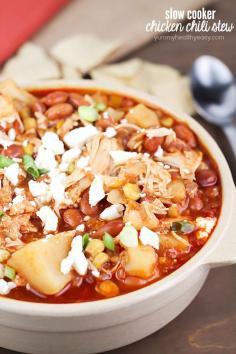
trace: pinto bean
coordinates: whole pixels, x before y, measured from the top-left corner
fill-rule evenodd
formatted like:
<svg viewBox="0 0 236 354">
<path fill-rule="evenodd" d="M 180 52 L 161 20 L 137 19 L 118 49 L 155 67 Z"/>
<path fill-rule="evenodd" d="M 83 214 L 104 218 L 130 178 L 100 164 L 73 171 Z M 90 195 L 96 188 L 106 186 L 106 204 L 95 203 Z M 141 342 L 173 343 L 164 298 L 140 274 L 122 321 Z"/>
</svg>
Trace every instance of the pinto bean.
<svg viewBox="0 0 236 354">
<path fill-rule="evenodd" d="M 43 102 L 39 101 L 35 102 L 32 106 L 32 109 L 34 113 L 36 112 L 45 113 L 46 109 L 47 109 L 45 104 Z"/>
<path fill-rule="evenodd" d="M 197 144 L 196 139 L 193 132 L 185 125 L 183 124 L 179 124 L 175 126 L 174 129 L 178 138 L 186 142 L 189 146 L 193 148 L 196 147 Z"/>
<path fill-rule="evenodd" d="M 50 107 L 45 113 L 45 114 L 49 120 L 56 120 L 65 118 L 69 116 L 73 113 L 73 109 L 74 110 L 72 105 L 68 103 L 60 103 Z"/>
<path fill-rule="evenodd" d="M 80 208 L 83 214 L 86 214 L 84 215 L 93 217 L 94 216 L 98 216 L 100 213 L 100 207 L 98 203 L 97 205 L 92 207 L 89 203 L 89 194 L 88 190 L 83 193 L 80 203 Z"/>
<path fill-rule="evenodd" d="M 77 108 L 82 105 L 89 105 L 89 103 L 85 100 L 83 96 L 77 93 L 70 93 L 69 96 L 69 103 L 71 104 L 76 108 Z"/>
<path fill-rule="evenodd" d="M 81 214 L 79 210 L 71 208 L 66 210 L 65 211 L 63 214 L 63 218 L 64 222 L 73 228 L 77 227 L 78 225 L 82 223 L 83 219 Z"/>
<path fill-rule="evenodd" d="M 91 236 L 101 238 L 106 232 L 113 236 L 113 237 L 118 235 L 121 231 L 123 229 L 124 225 L 123 221 L 120 219 L 116 219 L 118 220 L 111 221 L 102 226 Z"/>
<path fill-rule="evenodd" d="M 196 179 L 198 184 L 202 187 L 209 187 L 214 186 L 217 182 L 217 177 L 216 172 L 210 169 L 204 169 L 196 172 Z"/>
<path fill-rule="evenodd" d="M 145 137 L 144 141 L 143 146 L 146 152 L 150 153 L 150 154 L 154 153 L 157 149 L 164 141 L 164 137 L 155 137 L 151 138 Z"/>
<path fill-rule="evenodd" d="M 196 197 L 190 199 L 189 205 L 190 209 L 194 211 L 198 211 L 202 209 L 204 205 L 204 204 L 201 198 L 196 196 Z"/>
<path fill-rule="evenodd" d="M 56 105 L 56 104 L 65 103 L 67 100 L 69 95 L 67 94 L 69 93 L 59 91 L 55 91 L 55 92 L 50 93 L 46 96 L 41 99 L 41 103 L 42 102 L 48 106 L 50 107 Z"/>
<path fill-rule="evenodd" d="M 20 158 L 24 155 L 24 151 L 23 147 L 19 145 L 14 145 L 14 144 L 10 146 L 7 149 L 3 150 L 2 150 L 1 154 L 2 154 L 9 157 Z"/>
</svg>

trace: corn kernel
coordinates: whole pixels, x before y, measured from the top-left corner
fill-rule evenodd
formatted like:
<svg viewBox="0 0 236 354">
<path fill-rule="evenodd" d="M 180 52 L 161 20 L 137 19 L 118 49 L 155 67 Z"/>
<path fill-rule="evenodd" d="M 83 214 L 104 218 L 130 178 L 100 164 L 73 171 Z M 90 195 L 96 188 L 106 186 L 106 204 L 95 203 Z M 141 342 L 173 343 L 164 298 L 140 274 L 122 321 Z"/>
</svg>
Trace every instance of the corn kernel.
<svg viewBox="0 0 236 354">
<path fill-rule="evenodd" d="M 170 128 L 172 127 L 174 122 L 173 118 L 169 117 L 165 118 L 164 117 L 161 121 L 161 124 L 165 127 Z"/>
<path fill-rule="evenodd" d="M 8 250 L 0 249 L 0 263 L 6 261 L 10 256 L 10 252 L 6 251 Z"/>
<path fill-rule="evenodd" d="M 57 122 L 56 127 L 58 130 L 63 126 L 64 122 L 64 120 L 61 120 Z"/>
<path fill-rule="evenodd" d="M 30 108 L 27 106 L 26 106 L 20 110 L 20 115 L 23 120 L 24 120 L 30 117 L 31 113 Z"/>
<path fill-rule="evenodd" d="M 24 148 L 24 153 L 30 155 L 32 155 L 34 150 L 34 146 L 31 144 L 27 144 Z"/>
<path fill-rule="evenodd" d="M 4 272 L 4 265 L 2 264 L 0 264 L 0 279 L 3 279 L 5 275 Z"/>
<path fill-rule="evenodd" d="M 127 183 L 123 188 L 124 193 L 127 198 L 131 200 L 138 200 L 140 197 L 141 190 L 137 184 Z"/>
<path fill-rule="evenodd" d="M 36 128 L 37 126 L 36 120 L 34 118 L 28 117 L 24 119 L 23 118 L 23 122 L 25 129 L 25 130 L 29 130 L 33 128 Z"/>
<path fill-rule="evenodd" d="M 179 216 L 179 213 L 178 208 L 176 204 L 174 204 L 170 206 L 168 210 L 168 216 L 171 218 L 175 218 Z"/>
<path fill-rule="evenodd" d="M 98 293 L 107 298 L 117 296 L 119 293 L 119 288 L 113 281 L 109 280 L 105 280 L 97 285 L 95 289 Z"/>
<path fill-rule="evenodd" d="M 75 170 L 75 163 L 73 160 L 71 163 L 70 161 L 67 171 L 67 173 L 70 174 Z"/>
<path fill-rule="evenodd" d="M 107 262 L 109 261 L 109 257 L 108 254 L 107 254 L 103 252 L 99 253 L 95 256 L 95 257 L 92 262 L 95 267 L 99 270 L 100 270 L 103 265 Z"/>
<path fill-rule="evenodd" d="M 87 246 L 85 251 L 86 251 L 87 254 L 93 258 L 98 254 L 104 251 L 105 247 L 103 242 L 101 240 L 97 239 L 92 239 Z"/>
</svg>

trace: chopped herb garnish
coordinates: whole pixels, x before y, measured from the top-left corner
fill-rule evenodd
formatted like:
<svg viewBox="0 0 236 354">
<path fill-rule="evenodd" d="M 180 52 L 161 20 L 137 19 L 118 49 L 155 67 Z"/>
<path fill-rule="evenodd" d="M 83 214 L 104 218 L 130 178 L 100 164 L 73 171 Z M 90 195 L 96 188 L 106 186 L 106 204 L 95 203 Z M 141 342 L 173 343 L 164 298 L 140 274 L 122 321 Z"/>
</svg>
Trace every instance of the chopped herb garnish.
<svg viewBox="0 0 236 354">
<path fill-rule="evenodd" d="M 4 277 L 5 277 L 11 280 L 14 280 L 16 275 L 15 269 L 12 268 L 7 265 L 4 268 Z"/>
<path fill-rule="evenodd" d="M 78 111 L 80 118 L 81 119 L 89 122 L 93 122 L 97 120 L 99 117 L 97 110 L 94 107 L 90 106 L 80 106 L 78 110 Z"/>
<path fill-rule="evenodd" d="M 0 210 L 0 218 L 4 216 L 4 212 Z"/>
<path fill-rule="evenodd" d="M 112 251 L 116 250 L 115 249 L 115 244 L 114 239 L 110 234 L 106 233 L 105 233 L 103 237 L 103 241 L 106 248 Z"/>
<path fill-rule="evenodd" d="M 14 163 L 14 160 L 4 155 L 0 154 L 0 169 L 7 167 L 8 167 Z"/>
<path fill-rule="evenodd" d="M 102 102 L 97 102 L 99 103 L 96 103 L 95 107 L 97 110 L 97 111 L 101 112 L 105 110 L 106 109 L 106 105 Z"/>
<path fill-rule="evenodd" d="M 195 227 L 196 226 L 192 223 L 186 220 L 181 220 L 183 221 L 177 221 L 172 223 L 171 230 L 176 232 L 180 232 L 186 234 L 192 233 L 194 231 Z"/>
<path fill-rule="evenodd" d="M 86 248 L 89 242 L 89 233 L 85 233 L 82 238 L 82 242 L 83 248 L 84 250 Z"/>
<path fill-rule="evenodd" d="M 32 157 L 32 156 L 26 154 L 26 155 L 23 156 L 23 159 L 24 167 L 28 174 L 29 174 L 35 179 L 36 179 L 42 175 L 48 172 L 46 169 L 41 169 L 37 167 L 33 158 Z"/>
</svg>

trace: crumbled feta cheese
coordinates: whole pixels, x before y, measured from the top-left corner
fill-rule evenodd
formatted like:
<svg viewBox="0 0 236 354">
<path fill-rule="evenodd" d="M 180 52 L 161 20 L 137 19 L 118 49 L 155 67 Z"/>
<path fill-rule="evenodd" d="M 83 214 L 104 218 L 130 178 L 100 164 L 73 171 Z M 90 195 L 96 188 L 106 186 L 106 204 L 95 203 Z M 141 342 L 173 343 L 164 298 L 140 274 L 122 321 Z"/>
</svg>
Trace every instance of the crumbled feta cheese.
<svg viewBox="0 0 236 354">
<path fill-rule="evenodd" d="M 144 226 L 141 230 L 140 233 L 139 238 L 141 242 L 143 245 L 147 245 L 151 246 L 156 249 L 158 250 L 159 248 L 159 235 L 151 230 Z"/>
<path fill-rule="evenodd" d="M 107 138 L 111 138 L 117 135 L 117 134 L 116 130 L 112 127 L 108 127 L 104 133 L 103 132 L 104 136 L 106 136 Z"/>
<path fill-rule="evenodd" d="M 18 183 L 18 176 L 20 171 L 19 164 L 17 163 L 15 163 L 9 166 L 10 167 L 5 168 L 5 177 L 9 180 L 12 185 L 17 185 Z"/>
<path fill-rule="evenodd" d="M 13 143 L 13 141 L 9 139 L 8 140 L 5 136 L 3 137 L 0 136 L 0 145 L 2 145 L 4 149 L 5 149 L 12 145 Z"/>
<path fill-rule="evenodd" d="M 89 161 L 89 157 L 84 157 L 82 156 L 77 162 L 76 164 L 77 168 L 84 168 L 88 166 Z"/>
<path fill-rule="evenodd" d="M 10 128 L 12 129 L 9 129 L 8 134 L 8 138 L 9 136 L 10 140 L 14 141 L 16 137 L 16 132 L 14 128 Z"/>
<path fill-rule="evenodd" d="M 104 186 L 104 181 L 103 176 L 99 175 L 96 175 L 90 187 L 89 192 L 89 203 L 92 207 L 96 205 L 97 205 L 97 203 L 105 197 Z"/>
<path fill-rule="evenodd" d="M 53 152 L 56 155 L 65 153 L 64 152 L 64 145 L 62 141 L 61 141 L 56 133 L 52 132 L 46 132 L 42 138 L 42 145 L 47 149 Z"/>
<path fill-rule="evenodd" d="M 36 157 L 35 162 L 38 168 L 40 168 L 45 169 L 50 171 L 56 168 L 58 163 L 57 162 L 55 158 L 54 152 L 50 150 L 45 148 L 44 146 L 40 146 Z"/>
<path fill-rule="evenodd" d="M 72 130 L 66 134 L 65 135 L 63 140 L 70 148 L 77 147 L 81 147 L 93 137 L 98 133 L 98 132 L 97 128 L 92 125 L 86 125 L 88 126 L 77 128 Z"/>
<path fill-rule="evenodd" d="M 137 153 L 135 152 L 129 152 L 121 150 L 117 150 L 115 151 L 111 151 L 110 154 L 115 164 L 120 164 L 124 163 L 130 159 L 137 156 Z"/>
<path fill-rule="evenodd" d="M 8 295 L 12 289 L 16 288 L 16 284 L 13 282 L 8 282 L 3 279 L 0 279 L 0 295 Z"/>
<path fill-rule="evenodd" d="M 25 199 L 24 196 L 20 195 L 17 195 L 12 201 L 13 205 L 16 205 L 22 203 L 24 200 Z"/>
<path fill-rule="evenodd" d="M 14 190 L 14 191 L 16 195 L 20 195 L 24 193 L 24 188 L 20 188 L 16 187 Z"/>
<path fill-rule="evenodd" d="M 159 145 L 155 153 L 154 152 L 154 156 L 158 158 L 163 157 L 163 155 L 164 151 L 160 145 Z"/>
<path fill-rule="evenodd" d="M 36 212 L 37 215 L 41 220 L 44 224 L 44 230 L 47 231 L 56 231 L 57 229 L 58 222 L 58 218 L 57 216 L 51 208 L 47 206 L 42 206 L 39 211 Z"/>
<path fill-rule="evenodd" d="M 71 162 L 79 157 L 81 153 L 81 149 L 80 149 L 76 147 L 68 150 L 62 155 L 62 159 L 61 163 L 59 167 L 61 171 L 67 171 L 68 167 Z"/>
<path fill-rule="evenodd" d="M 68 255 L 65 259 L 62 260 L 61 265 L 61 272 L 66 275 L 67 274 L 74 268 L 78 274 L 83 275 L 87 274 L 88 265 L 88 261 L 85 256 L 83 252 L 83 245 L 82 236 L 76 236 L 73 240 L 71 245 L 71 249 Z"/>
<path fill-rule="evenodd" d="M 49 186 L 44 182 L 43 181 L 39 182 L 31 180 L 30 180 L 28 184 L 29 188 L 30 191 L 33 196 L 39 198 L 41 202 L 49 202 L 51 199 L 51 194 L 49 188 Z"/>
<path fill-rule="evenodd" d="M 122 204 L 116 204 L 112 205 L 103 210 L 104 211 L 100 214 L 100 218 L 104 220 L 111 220 L 119 218 L 123 215 L 124 207 Z"/>
<path fill-rule="evenodd" d="M 142 155 L 146 158 L 149 158 L 150 156 L 150 154 L 146 152 Z"/>
<path fill-rule="evenodd" d="M 208 234 L 211 232 L 214 227 L 216 223 L 216 218 L 214 217 L 197 217 L 196 220 L 196 226 L 201 229 L 205 230 Z"/>
<path fill-rule="evenodd" d="M 64 201 L 65 199 L 66 178 L 66 174 L 64 173 L 59 173 L 52 178 L 50 185 L 50 190 L 53 198 L 56 202 L 60 203 Z"/>
<path fill-rule="evenodd" d="M 126 223 L 119 235 L 118 234 L 120 244 L 125 247 L 138 247 L 138 234 L 137 230 L 131 225 L 132 224 Z"/>
<path fill-rule="evenodd" d="M 120 120 L 120 123 L 125 124 L 129 123 L 128 122 L 128 120 L 124 118 Z"/>
<path fill-rule="evenodd" d="M 146 134 L 148 138 L 158 137 L 162 137 L 167 136 L 174 133 L 173 129 L 165 128 L 166 127 L 162 127 L 158 128 L 151 128 L 147 130 Z"/>
<path fill-rule="evenodd" d="M 85 225 L 83 224 L 81 224 L 77 226 L 76 229 L 77 231 L 82 232 L 85 230 Z"/>
<path fill-rule="evenodd" d="M 140 197 L 142 198 L 146 197 L 146 193 L 140 193 Z"/>
</svg>

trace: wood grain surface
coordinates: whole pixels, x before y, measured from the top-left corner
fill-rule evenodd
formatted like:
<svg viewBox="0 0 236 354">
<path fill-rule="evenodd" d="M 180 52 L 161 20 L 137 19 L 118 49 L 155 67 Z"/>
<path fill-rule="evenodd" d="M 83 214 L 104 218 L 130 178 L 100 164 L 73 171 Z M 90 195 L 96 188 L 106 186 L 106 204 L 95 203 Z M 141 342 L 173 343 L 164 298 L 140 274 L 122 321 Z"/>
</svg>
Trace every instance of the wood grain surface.
<svg viewBox="0 0 236 354">
<path fill-rule="evenodd" d="M 205 285 L 199 294 L 189 307 L 177 318 L 164 328 L 143 340 L 129 346 L 108 352 L 108 354 L 212 354 L 236 354 L 236 266 L 231 266 L 212 270 Z M 190 41 L 170 41 L 152 42 L 141 49 L 131 54 L 130 57 L 138 56 L 145 59 L 160 63 L 168 64 L 180 69 L 184 74 L 188 71 L 194 59 L 201 54 L 209 54 L 217 56 L 228 64 L 236 75 L 236 56 L 235 51 L 236 31 L 226 34 L 224 40 L 220 41 L 213 41 L 209 43 L 205 41 L 199 41 L 194 43 Z M 207 125 L 207 128 L 214 137 L 220 146 L 229 162 L 232 172 L 236 179 L 236 166 L 232 151 L 223 132 L 218 128 Z M 236 14 L 236 6 L 235 0 L 225 0 L 217 2 L 215 6 L 217 13 L 217 18 L 230 22 L 235 20 Z M 13 354 L 13 352 L 4 349 L 0 349 L 0 354 Z M 197 117 L 201 122 L 201 118 Z"/>
</svg>

